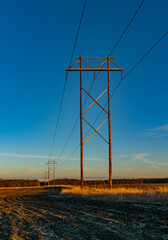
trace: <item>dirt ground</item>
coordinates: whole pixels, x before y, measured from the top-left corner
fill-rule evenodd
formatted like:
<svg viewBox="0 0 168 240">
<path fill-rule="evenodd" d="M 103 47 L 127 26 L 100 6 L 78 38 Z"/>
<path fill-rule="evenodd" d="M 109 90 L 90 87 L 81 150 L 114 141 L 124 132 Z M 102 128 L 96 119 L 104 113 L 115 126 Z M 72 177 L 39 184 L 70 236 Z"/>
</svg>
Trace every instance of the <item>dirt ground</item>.
<svg viewBox="0 0 168 240">
<path fill-rule="evenodd" d="M 86 239 L 121 240 L 125 239 L 132 240 L 141 239 L 148 240 L 155 239 L 164 240 L 168 239 L 168 204 L 161 205 L 157 204 L 148 204 L 113 201 L 98 200 L 72 196 L 60 195 L 61 188 L 51 188 L 49 189 L 34 189 L 0 190 L 0 239 L 2 240 L 13 239 L 11 240 L 29 239 L 33 240 L 38 239 Z"/>
</svg>

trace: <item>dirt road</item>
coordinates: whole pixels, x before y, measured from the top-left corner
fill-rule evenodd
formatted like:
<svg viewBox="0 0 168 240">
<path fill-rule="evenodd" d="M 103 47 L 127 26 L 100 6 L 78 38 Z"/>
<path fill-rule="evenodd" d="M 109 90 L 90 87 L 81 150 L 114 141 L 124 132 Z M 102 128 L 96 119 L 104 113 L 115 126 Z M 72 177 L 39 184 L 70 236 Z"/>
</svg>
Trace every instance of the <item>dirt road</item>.
<svg viewBox="0 0 168 240">
<path fill-rule="evenodd" d="M 30 189 L 8 190 L 0 190 L 0 239 L 3 240 L 10 239 L 14 240 L 27 239 L 35 240 L 36 239 L 88 239 L 119 240 L 126 239 L 130 240 L 141 239 L 147 240 L 155 239 L 164 240 L 168 239 L 168 205 L 141 204 L 133 203 L 98 200 L 92 200 L 88 198 L 70 197 L 59 194 L 59 188 L 55 189 Z"/>
</svg>

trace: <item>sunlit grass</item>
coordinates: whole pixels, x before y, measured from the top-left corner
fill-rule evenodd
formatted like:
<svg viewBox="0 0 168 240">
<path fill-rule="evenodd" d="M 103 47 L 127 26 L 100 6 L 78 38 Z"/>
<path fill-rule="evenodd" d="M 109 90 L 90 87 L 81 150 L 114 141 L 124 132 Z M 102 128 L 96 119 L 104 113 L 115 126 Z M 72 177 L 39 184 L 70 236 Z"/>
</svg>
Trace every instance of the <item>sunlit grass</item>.
<svg viewBox="0 0 168 240">
<path fill-rule="evenodd" d="M 107 188 L 99 188 L 93 187 L 95 188 L 90 188 L 86 187 L 82 191 L 80 187 L 68 186 L 68 188 L 63 189 L 61 194 L 75 196 L 87 197 L 91 198 L 109 200 L 124 201 L 145 202 L 150 203 L 157 202 L 168 203 L 168 184 L 146 184 L 148 185 L 142 184 L 137 185 L 133 186 L 114 186 L 111 190 Z"/>
</svg>

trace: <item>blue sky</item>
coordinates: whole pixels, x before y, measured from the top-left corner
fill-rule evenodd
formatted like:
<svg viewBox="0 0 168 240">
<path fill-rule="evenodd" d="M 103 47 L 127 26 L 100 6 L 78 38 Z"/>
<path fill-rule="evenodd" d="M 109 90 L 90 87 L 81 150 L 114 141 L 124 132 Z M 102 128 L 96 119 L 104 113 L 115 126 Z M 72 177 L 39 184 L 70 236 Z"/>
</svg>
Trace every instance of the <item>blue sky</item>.
<svg viewBox="0 0 168 240">
<path fill-rule="evenodd" d="M 46 1 L 42 0 L 36 1 L 9 0 L 0 2 L 0 77 L 1 81 L 0 96 L 0 178 L 43 178 L 46 164 L 50 151 L 65 79 L 66 72 L 70 59 L 83 6 L 85 0 L 77 1 Z M 168 113 L 167 108 L 168 98 L 167 63 L 168 37 L 167 35 L 131 74 L 125 79 L 111 100 L 112 126 L 113 177 L 167 177 L 168 167 Z M 74 56 L 104 57 L 108 55 L 141 2 L 137 0 L 100 1 L 88 0 Z M 167 12 L 168 2 L 164 0 L 146 0 L 141 10 L 113 54 L 116 63 L 124 69 L 124 76 L 131 68 L 167 31 L 168 16 Z M 52 157 L 57 161 L 79 113 L 79 73 L 69 72 L 68 81 L 60 121 Z M 84 178 L 108 178 L 108 146 L 100 137 L 95 134 L 84 147 Z M 70 142 L 58 163 L 56 169 L 56 177 L 79 177 L 79 158 L 80 154 L 79 147 L 70 160 L 66 161 L 67 158 L 79 143 L 79 122 Z M 95 82 L 92 93 L 93 97 L 97 97 L 106 87 L 106 74 L 100 74 Z M 83 86 L 88 90 L 93 78 L 93 73 L 83 75 Z M 111 72 L 111 90 L 112 92 L 120 79 L 120 74 Z M 93 112 L 88 111 L 87 118 L 92 123 L 99 112 L 99 108 L 94 105 Z M 107 138 L 107 124 L 99 130 Z M 106 94 L 100 100 L 100 104 L 106 104 Z M 100 118 L 100 122 L 104 120 L 105 114 Z M 86 107 L 90 104 L 91 100 L 87 100 Z M 92 65 L 97 66 L 97 62 L 93 61 Z M 84 126 L 84 132 L 88 128 Z"/>
</svg>

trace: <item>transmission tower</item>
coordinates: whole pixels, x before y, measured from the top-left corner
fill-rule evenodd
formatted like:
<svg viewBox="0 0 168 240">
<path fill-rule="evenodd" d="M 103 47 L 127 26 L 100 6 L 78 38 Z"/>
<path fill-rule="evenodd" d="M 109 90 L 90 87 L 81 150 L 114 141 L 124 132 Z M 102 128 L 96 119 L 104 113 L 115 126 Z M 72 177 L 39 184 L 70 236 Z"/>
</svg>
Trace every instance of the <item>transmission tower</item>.
<svg viewBox="0 0 168 240">
<path fill-rule="evenodd" d="M 73 65 L 66 69 L 66 71 L 79 71 L 80 73 L 80 146 L 81 154 L 80 152 L 81 165 L 80 163 L 81 177 L 81 188 L 83 188 L 83 147 L 86 142 L 92 137 L 94 133 L 97 133 L 109 146 L 109 188 L 113 187 L 112 186 L 112 159 L 111 138 L 111 118 L 110 97 L 110 71 L 120 71 L 121 73 L 121 80 L 122 78 L 123 68 L 121 68 L 110 59 L 115 59 L 108 56 L 107 58 L 97 58 L 83 57 L 79 57 L 74 59 L 78 59 Z M 94 71 L 92 72 L 99 71 L 105 71 L 109 74 L 108 75 L 107 89 L 96 99 L 94 99 L 82 86 L 82 71 Z M 88 109 L 93 106 L 94 102 L 95 103 L 100 107 L 101 107 L 106 114 L 107 114 L 107 118 L 95 129 L 83 116 Z M 88 138 L 84 143 L 83 139 L 83 119 L 94 131 Z M 93 101 L 93 103 L 84 111 L 83 112 L 82 101 L 82 96 L 83 90 Z M 106 111 L 97 101 L 107 90 L 108 92 L 108 110 Z M 98 131 L 98 130 L 108 119 L 108 130 L 109 136 L 108 140 L 105 139 Z M 104 61 L 97 67 L 96 68 L 91 66 L 83 59 L 103 59 Z M 79 61 L 80 65 L 78 68 L 74 68 L 74 67 Z M 110 63 L 111 63 L 116 67 L 110 68 L 110 67 Z M 82 67 L 82 63 L 83 63 L 88 66 L 86 67 Z M 107 63 L 107 67 L 104 67 L 105 63 Z"/>
<path fill-rule="evenodd" d="M 55 169 L 56 161 L 49 161 L 46 163 L 48 166 L 48 186 L 50 184 L 50 180 L 54 179 L 53 180 L 56 178 L 55 177 Z"/>
</svg>

